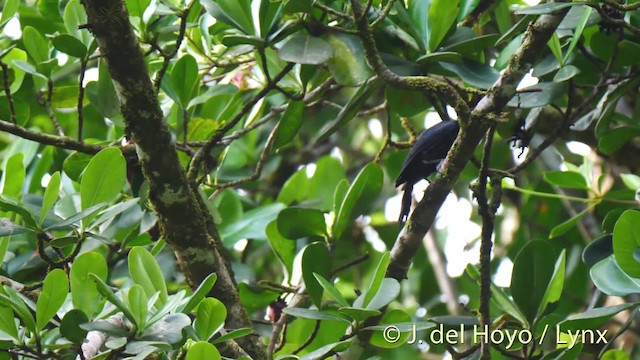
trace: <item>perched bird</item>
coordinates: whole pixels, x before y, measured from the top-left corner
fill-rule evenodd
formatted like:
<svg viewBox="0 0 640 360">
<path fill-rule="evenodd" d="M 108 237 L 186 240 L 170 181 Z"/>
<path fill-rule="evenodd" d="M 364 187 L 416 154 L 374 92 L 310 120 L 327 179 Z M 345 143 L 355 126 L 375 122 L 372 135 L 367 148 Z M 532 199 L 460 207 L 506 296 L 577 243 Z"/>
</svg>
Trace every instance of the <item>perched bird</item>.
<svg viewBox="0 0 640 360">
<path fill-rule="evenodd" d="M 405 184 L 399 220 L 399 226 L 405 221 L 409 214 L 411 203 L 413 186 L 419 181 L 423 179 L 427 179 L 431 174 L 437 171 L 441 161 L 443 161 L 456 138 L 460 127 L 456 121 L 443 121 L 428 129 L 423 132 L 410 150 L 403 164 L 401 172 L 396 181 L 396 187 Z"/>
</svg>

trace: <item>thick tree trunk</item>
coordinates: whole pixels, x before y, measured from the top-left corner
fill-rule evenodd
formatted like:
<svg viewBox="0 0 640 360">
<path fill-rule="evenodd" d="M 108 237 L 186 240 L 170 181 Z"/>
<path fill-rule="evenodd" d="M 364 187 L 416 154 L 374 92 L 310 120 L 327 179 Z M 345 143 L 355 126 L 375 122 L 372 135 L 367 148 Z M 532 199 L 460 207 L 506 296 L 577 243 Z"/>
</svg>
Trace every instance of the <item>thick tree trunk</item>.
<svg viewBox="0 0 640 360">
<path fill-rule="evenodd" d="M 192 287 L 198 286 L 202 280 L 212 272 L 216 273 L 218 278 L 212 294 L 226 305 L 228 314 L 226 326 L 230 328 L 251 327 L 247 314 L 240 303 L 232 272 L 216 247 L 221 242 L 216 230 L 195 191 L 190 186 L 178 158 L 175 146 L 159 105 L 157 96 L 148 73 L 143 54 L 129 21 L 126 8 L 121 0 L 102 1 L 98 0 L 85 0 L 84 4 L 88 17 L 87 27 L 93 34 L 98 42 L 100 51 L 107 62 L 109 71 L 118 91 L 125 123 L 135 145 L 143 172 L 150 185 L 150 200 L 156 211 L 162 236 L 173 249 L 180 265 Z M 251 356 L 258 359 L 265 358 L 263 345 L 257 335 L 238 339 L 238 344 Z"/>
</svg>

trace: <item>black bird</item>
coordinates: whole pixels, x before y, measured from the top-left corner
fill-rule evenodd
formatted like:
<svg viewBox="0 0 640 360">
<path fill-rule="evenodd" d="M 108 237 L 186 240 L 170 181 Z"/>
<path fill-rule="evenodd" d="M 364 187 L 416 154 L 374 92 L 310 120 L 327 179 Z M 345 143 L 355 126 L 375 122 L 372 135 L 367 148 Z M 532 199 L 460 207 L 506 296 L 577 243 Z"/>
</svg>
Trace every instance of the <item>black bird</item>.
<svg viewBox="0 0 640 360">
<path fill-rule="evenodd" d="M 423 132 L 410 150 L 403 164 L 401 172 L 396 181 L 396 187 L 405 184 L 399 221 L 400 226 L 408 216 L 410 210 L 413 186 L 419 181 L 423 179 L 427 179 L 430 175 L 438 170 L 438 166 L 446 156 L 457 136 L 460 127 L 456 121 L 443 121 L 428 129 Z"/>
</svg>

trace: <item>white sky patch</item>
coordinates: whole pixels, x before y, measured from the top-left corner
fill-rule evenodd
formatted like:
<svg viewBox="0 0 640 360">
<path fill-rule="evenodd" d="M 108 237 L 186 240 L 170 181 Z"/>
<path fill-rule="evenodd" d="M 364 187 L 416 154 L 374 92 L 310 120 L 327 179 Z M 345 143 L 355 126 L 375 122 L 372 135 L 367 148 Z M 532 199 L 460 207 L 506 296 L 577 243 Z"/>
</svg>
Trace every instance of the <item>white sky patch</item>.
<svg viewBox="0 0 640 360">
<path fill-rule="evenodd" d="M 330 155 L 330 156 L 335 158 L 339 160 L 341 162 L 339 163 L 344 163 L 344 161 L 341 150 L 337 147 L 335 147 L 331 150 Z"/>
<path fill-rule="evenodd" d="M 425 129 L 433 126 L 442 121 L 439 116 L 437 112 L 433 111 L 429 111 L 425 116 L 424 125 Z"/>
<path fill-rule="evenodd" d="M 577 141 L 570 141 L 566 143 L 566 145 L 569 151 L 573 153 L 578 155 L 585 156 L 589 155 L 591 152 L 591 147 L 581 142 Z"/>
<path fill-rule="evenodd" d="M 454 108 L 448 105 L 447 104 L 446 109 L 447 113 L 451 119 L 452 119 L 456 120 L 458 117 L 456 112 Z"/>
<path fill-rule="evenodd" d="M 50 174 L 46 173 L 42 176 L 41 181 L 41 185 L 44 189 L 45 188 L 47 187 L 52 176 Z"/>
<path fill-rule="evenodd" d="M 14 16 L 5 26 L 3 33 L 12 40 L 17 40 L 21 38 L 22 36 L 22 32 L 20 27 L 20 23 L 17 17 Z"/>
<path fill-rule="evenodd" d="M 87 85 L 90 81 L 97 81 L 99 77 L 99 71 L 97 67 L 86 69 L 83 81 L 83 87 Z"/>
<path fill-rule="evenodd" d="M 378 139 L 382 138 L 384 134 L 382 124 L 379 119 L 373 118 L 375 119 L 370 119 L 368 122 L 368 128 L 371 133 L 373 137 Z"/>
<path fill-rule="evenodd" d="M 385 204 L 384 211 L 385 218 L 386 220 L 395 222 L 398 219 L 401 208 L 402 191 L 398 193 L 398 194 L 392 197 L 388 198 Z"/>
<path fill-rule="evenodd" d="M 536 5 L 540 3 L 540 0 L 524 0 L 524 1 L 527 5 L 532 6 Z"/>
<path fill-rule="evenodd" d="M 309 163 L 311 164 L 307 164 L 306 167 L 305 171 L 306 171 L 307 178 L 312 178 L 315 173 L 316 169 L 316 164 L 314 163 Z"/>
<path fill-rule="evenodd" d="M 513 263 L 508 257 L 504 257 L 501 261 L 493 278 L 493 282 L 500 287 L 509 287 L 511 282 L 511 278 L 513 267 Z"/>
<path fill-rule="evenodd" d="M 248 240 L 246 239 L 242 239 L 240 240 L 234 244 L 233 249 L 239 252 L 245 251 L 244 250 L 248 244 Z"/>
<path fill-rule="evenodd" d="M 363 234 L 367 242 L 369 242 L 375 251 L 379 252 L 383 252 L 387 251 L 386 245 L 379 235 L 378 232 L 369 225 L 366 225 L 363 229 Z M 367 216 L 365 220 L 368 224 L 369 220 Z"/>
<path fill-rule="evenodd" d="M 527 157 L 529 150 L 527 146 L 524 150 L 524 152 L 521 148 L 517 147 L 514 147 L 516 148 L 512 148 L 512 156 L 515 164 L 518 165 L 522 163 Z M 519 154 L 523 153 L 522 154 L 522 155 Z"/>
<path fill-rule="evenodd" d="M 474 264 L 478 263 L 481 243 L 478 239 L 480 237 L 481 227 L 477 224 L 461 217 L 456 225 L 448 227 L 447 232 L 447 237 L 444 252 L 447 258 L 447 273 L 452 277 L 459 277 L 464 273 L 466 266 L 470 263 Z"/>
<path fill-rule="evenodd" d="M 534 77 L 531 75 L 533 70 L 530 70 L 523 78 L 517 87 L 517 90 L 519 90 L 538 84 L 538 78 Z"/>
<path fill-rule="evenodd" d="M 58 65 L 60 66 L 64 66 L 67 62 L 69 60 L 69 56 L 66 54 L 61 52 L 57 52 L 56 57 L 56 58 L 58 61 Z"/>
</svg>

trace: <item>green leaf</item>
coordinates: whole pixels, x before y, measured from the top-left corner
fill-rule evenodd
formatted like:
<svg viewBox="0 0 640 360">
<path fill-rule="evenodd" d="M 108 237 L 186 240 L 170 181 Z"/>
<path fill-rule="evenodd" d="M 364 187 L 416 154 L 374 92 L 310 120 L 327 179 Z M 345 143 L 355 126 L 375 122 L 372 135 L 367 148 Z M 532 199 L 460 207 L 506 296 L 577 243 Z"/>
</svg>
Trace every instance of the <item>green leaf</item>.
<svg viewBox="0 0 640 360">
<path fill-rule="evenodd" d="M 602 360 L 629 360 L 631 359 L 629 355 L 624 350 L 616 349 L 610 349 L 612 350 L 608 350 L 599 358 Z"/>
<path fill-rule="evenodd" d="M 449 63 L 463 63 L 462 55 L 460 53 L 448 51 L 443 51 L 441 52 L 436 52 L 424 55 L 416 59 L 416 62 L 421 63 L 446 62 Z M 393 89 L 397 91 L 399 89 Z"/>
<path fill-rule="evenodd" d="M 640 293 L 640 278 L 631 277 L 622 270 L 616 261 L 613 255 L 611 255 L 593 266 L 590 270 L 590 276 L 593 282 L 599 290 L 608 295 L 617 296 L 625 296 L 631 294 Z"/>
<path fill-rule="evenodd" d="M 84 58 L 87 54 L 87 49 L 83 43 L 79 40 L 73 36 L 66 34 L 61 34 L 56 36 L 52 40 L 53 46 L 59 51 L 71 56 L 78 58 Z"/>
<path fill-rule="evenodd" d="M 316 273 L 312 273 L 318 282 L 327 293 L 331 295 L 334 299 L 338 301 L 338 303 L 344 307 L 348 307 L 350 305 L 337 289 L 328 281 L 321 275 Z"/>
<path fill-rule="evenodd" d="M 67 228 L 72 225 L 78 223 L 79 221 L 91 216 L 104 207 L 104 203 L 100 203 L 75 214 L 64 220 L 53 224 L 49 226 L 49 227 L 45 229 L 47 231 L 63 229 Z"/>
<path fill-rule="evenodd" d="M 227 315 L 227 310 L 223 303 L 214 298 L 207 298 L 202 301 L 198 307 L 196 318 L 194 321 L 194 329 L 200 340 L 205 341 L 209 341 L 216 333 L 222 329 Z"/>
<path fill-rule="evenodd" d="M 633 308 L 638 307 L 640 303 L 634 302 L 608 307 L 594 308 L 578 314 L 570 316 L 559 324 L 561 331 L 565 332 L 570 330 L 572 331 L 588 329 L 598 329 L 604 322 L 612 317 L 619 312 Z"/>
<path fill-rule="evenodd" d="M 125 0 L 126 5 L 128 12 L 130 16 L 138 17 L 142 18 L 142 16 L 144 12 L 150 4 L 151 0 Z"/>
<path fill-rule="evenodd" d="M 598 141 L 598 147 L 604 154 L 609 155 L 614 153 L 622 148 L 626 144 L 631 140 L 637 138 L 640 134 L 640 128 L 634 127 L 623 126 L 611 130 L 599 136 Z"/>
<path fill-rule="evenodd" d="M 40 78 L 46 81 L 49 79 L 44 75 L 38 72 L 35 67 L 31 64 L 25 61 L 19 60 L 13 60 L 13 65 L 19 69 L 38 78 Z"/>
<path fill-rule="evenodd" d="M 166 349 L 165 351 L 171 350 L 173 346 L 166 346 L 166 344 L 175 344 L 183 340 L 183 335 L 182 333 L 183 329 L 191 324 L 191 319 L 186 314 L 178 313 L 165 315 L 158 321 L 147 327 L 140 337 L 142 339 L 146 341 L 153 341 L 165 344 Z"/>
<path fill-rule="evenodd" d="M 334 121 L 327 123 L 320 131 L 320 135 L 313 141 L 317 144 L 323 143 L 330 136 L 355 118 L 358 112 L 364 104 L 381 85 L 381 81 L 369 80 L 363 83 L 353 95 L 348 102 L 340 111 Z"/>
<path fill-rule="evenodd" d="M 428 19 L 428 26 L 430 27 L 429 46 L 429 51 L 434 51 L 440 44 L 457 18 L 460 9 L 459 6 L 459 0 L 432 0 L 429 8 Z"/>
<path fill-rule="evenodd" d="M 100 59 L 98 67 L 98 82 L 93 81 L 88 83 L 86 89 L 86 94 L 91 104 L 96 107 L 96 108 L 101 115 L 108 118 L 120 127 L 125 127 L 121 119 L 120 121 L 120 105 L 119 100 L 105 61 Z M 82 158 L 90 158 L 87 154 L 83 154 Z M 66 167 L 64 172 L 67 172 Z M 72 177 L 72 179 L 78 179 L 76 178 Z"/>
<path fill-rule="evenodd" d="M 3 288 L 6 295 L 0 292 L 0 305 L 4 305 L 13 309 L 22 320 L 29 331 L 36 332 L 36 324 L 32 314 L 28 307 L 18 293 L 12 288 L 8 286 L 4 285 Z"/>
<path fill-rule="evenodd" d="M 406 90 L 398 89 L 390 87 L 385 87 L 385 96 L 392 111 L 396 112 L 401 116 L 411 117 L 420 113 L 428 109 L 431 105 L 427 99 L 424 92 L 420 91 Z"/>
<path fill-rule="evenodd" d="M 302 124 L 304 109 L 304 101 L 298 100 L 293 100 L 288 105 L 282 116 L 278 125 L 276 136 L 273 147 L 277 151 L 284 147 L 288 146 L 297 134 Z"/>
<path fill-rule="evenodd" d="M 89 273 L 88 276 L 96 285 L 98 292 L 108 300 L 112 304 L 118 309 L 123 312 L 126 318 L 133 323 L 135 323 L 135 318 L 130 310 L 105 282 L 99 277 L 93 273 Z"/>
<path fill-rule="evenodd" d="M 241 329 L 237 329 L 227 332 L 226 334 L 219 337 L 211 341 L 211 343 L 216 344 L 222 343 L 228 341 L 249 335 L 254 333 L 254 330 L 250 328 L 239 328 Z"/>
<path fill-rule="evenodd" d="M 380 193 L 383 183 L 383 173 L 381 168 L 375 163 L 370 163 L 362 169 L 347 192 L 341 204 L 336 216 L 336 221 L 334 225 L 333 233 L 335 238 L 340 238 L 343 232 L 351 221 L 361 214 L 366 213 Z"/>
<path fill-rule="evenodd" d="M 93 37 L 88 31 L 79 29 L 79 26 L 87 23 L 87 17 L 83 6 L 81 5 L 79 0 L 70 0 L 65 7 L 63 17 L 65 28 L 69 34 L 82 41 L 84 45 L 89 45 Z"/>
<path fill-rule="evenodd" d="M 465 83 L 483 89 L 489 89 L 497 81 L 500 75 L 498 71 L 491 67 L 474 61 L 466 60 L 462 62 L 464 64 L 441 63 L 441 66 L 459 76 Z"/>
<path fill-rule="evenodd" d="M 529 324 L 524 314 L 520 310 L 510 297 L 506 294 L 504 290 L 491 282 L 491 300 L 494 301 L 497 306 L 504 311 L 520 322 L 523 327 L 528 328 Z M 480 274 L 477 268 L 470 263 L 466 268 L 467 273 L 479 284 L 480 282 Z"/>
<path fill-rule="evenodd" d="M 212 344 L 205 341 L 198 341 L 191 346 L 187 352 L 185 359 L 188 360 L 222 360 L 221 356 L 219 352 Z"/>
<path fill-rule="evenodd" d="M 376 331 L 371 337 L 370 344 L 377 347 L 389 349 L 395 348 L 405 344 L 409 337 L 415 335 L 412 329 L 406 329 L 410 331 L 400 331 L 398 326 L 398 331 L 394 334 L 386 333 L 390 330 Z M 385 328 L 392 326 L 397 326 L 396 323 L 409 323 L 412 319 L 410 315 L 403 311 L 398 309 L 392 309 L 384 314 L 379 324 L 386 324 Z M 389 341 L 391 335 L 392 336 L 394 341 Z"/>
<path fill-rule="evenodd" d="M 17 224 L 6 218 L 0 218 L 0 237 L 4 237 L 10 235 L 18 234 L 23 233 L 30 230 Z M 0 262 L 4 256 L 4 252 L 0 252 L 1 257 L 0 258 Z"/>
<path fill-rule="evenodd" d="M 319 65 L 325 62 L 332 57 L 334 50 L 332 46 L 326 41 L 321 38 L 303 34 L 299 34 L 292 37 L 279 49 L 277 53 L 280 58 L 286 61 L 301 64 Z"/>
<path fill-rule="evenodd" d="M 290 281 L 293 271 L 293 266 L 297 248 L 296 242 L 282 236 L 278 230 L 277 220 L 274 220 L 268 224 L 265 230 L 267 237 L 273 251 L 278 259 L 284 267 L 287 281 Z"/>
<path fill-rule="evenodd" d="M 313 209 L 295 207 L 291 207 L 282 210 L 278 215 L 277 220 L 278 232 L 287 239 L 296 239 L 309 236 L 325 236 L 327 232 L 326 225 L 323 212 Z"/>
<path fill-rule="evenodd" d="M 143 287 L 147 296 L 151 297 L 154 293 L 159 292 L 159 298 L 158 300 L 160 305 L 164 304 L 167 300 L 168 295 L 165 280 L 159 265 L 149 251 L 142 247 L 134 247 L 129 253 L 128 257 L 130 274 L 133 281 Z"/>
<path fill-rule="evenodd" d="M 58 198 L 60 189 L 60 172 L 56 171 L 51 177 L 45 191 L 43 198 L 42 208 L 40 216 L 39 223 L 41 225 L 46 216 L 54 205 Z"/>
<path fill-rule="evenodd" d="M 12 200 L 8 198 L 0 197 L 0 210 L 5 211 L 11 212 L 20 215 L 26 226 L 31 229 L 38 229 L 34 215 L 31 212 L 25 205 L 20 202 Z"/>
<path fill-rule="evenodd" d="M 58 22 L 62 20 L 58 6 L 59 6 L 59 0 L 38 0 L 37 3 L 38 10 L 43 17 L 49 21 L 53 21 Z"/>
<path fill-rule="evenodd" d="M 251 0 L 216 0 L 215 2 L 212 0 L 201 0 L 202 5 L 204 6 L 207 12 L 217 20 L 225 23 L 243 32 L 248 35 L 254 35 L 255 31 L 253 23 L 251 8 Z"/>
<path fill-rule="evenodd" d="M 575 29 L 570 43 L 566 53 L 563 60 L 566 63 L 580 39 L 582 35 L 584 29 L 589 19 L 592 12 L 592 8 L 588 6 L 584 6 L 583 12 L 577 25 Z M 576 9 L 575 7 L 571 10 Z"/>
<path fill-rule="evenodd" d="M 383 253 L 378 264 L 375 272 L 371 280 L 369 285 L 366 290 L 363 294 L 364 296 L 363 301 L 361 307 L 368 308 L 368 306 L 371 301 L 378 292 L 385 276 L 390 260 L 390 254 L 387 250 L 387 252 Z M 354 302 L 354 307 L 359 307 L 355 304 Z"/>
<path fill-rule="evenodd" d="M 620 174 L 620 176 L 625 186 L 634 191 L 640 189 L 640 176 L 632 174 Z"/>
<path fill-rule="evenodd" d="M 565 250 L 563 249 L 555 264 L 552 277 L 539 305 L 537 316 L 538 317 L 542 316 L 548 305 L 555 303 L 559 300 L 562 294 L 562 291 L 565 278 L 565 263 L 566 261 Z"/>
<path fill-rule="evenodd" d="M 635 210 L 626 210 L 620 217 L 616 223 L 613 234 L 613 248 L 616 261 L 622 270 L 630 276 L 636 278 L 640 278 L 640 263 L 635 259 L 633 254 L 640 245 L 640 228 L 636 225 L 640 223 L 640 212 Z"/>
<path fill-rule="evenodd" d="M 173 68 L 170 75 L 171 85 L 178 97 L 180 106 L 184 109 L 191 99 L 198 84 L 198 65 L 194 57 L 188 54 L 181 56 Z"/>
<path fill-rule="evenodd" d="M 562 82 L 567 81 L 572 78 L 579 74 L 580 74 L 580 70 L 576 67 L 572 65 L 566 65 L 561 68 L 558 71 L 555 75 L 553 79 L 554 82 Z"/>
<path fill-rule="evenodd" d="M 333 56 L 326 62 L 331 74 L 339 85 L 349 86 L 353 86 L 362 82 L 370 78 L 372 73 L 365 59 L 364 49 L 360 41 L 354 36 L 334 32 L 327 34 L 326 39 L 333 49 Z"/>
<path fill-rule="evenodd" d="M 240 220 L 225 226 L 221 228 L 221 236 L 225 245 L 231 246 L 241 239 L 249 238 L 255 240 L 266 240 L 265 229 L 268 223 L 275 219 L 280 211 L 285 208 L 285 204 L 277 203 L 272 204 L 259 207 L 246 212 Z"/>
<path fill-rule="evenodd" d="M 573 217 L 567 220 L 560 224 L 553 227 L 549 234 L 549 239 L 553 239 L 562 235 L 573 229 L 579 220 L 591 210 L 591 208 L 587 208 Z"/>
<path fill-rule="evenodd" d="M 0 238 L 0 266 L 1 266 L 3 262 L 8 249 L 9 244 L 11 237 L 9 236 L 1 235 Z M 2 229 L 2 225 L 3 221 L 0 221 L 0 229 Z M 7 219 L 2 219 L 5 220 Z"/>
<path fill-rule="evenodd" d="M 80 325 L 84 323 L 88 322 L 88 318 L 85 313 L 81 310 L 77 309 L 72 309 L 65 314 L 60 324 L 60 334 L 72 342 L 76 344 L 82 344 L 86 337 L 88 331 L 81 328 Z"/>
<path fill-rule="evenodd" d="M 139 284 L 134 284 L 129 288 L 126 299 L 128 307 L 130 310 L 134 319 L 134 323 L 137 329 L 143 329 L 146 322 L 147 312 L 148 308 L 147 301 L 148 303 L 148 298 L 143 288 Z"/>
<path fill-rule="evenodd" d="M 562 46 L 560 43 L 560 41 L 556 32 L 554 32 L 550 40 L 549 40 L 547 44 L 556 59 L 561 66 L 563 66 Z"/>
<path fill-rule="evenodd" d="M 6 21 L 13 17 L 13 16 L 18 10 L 20 4 L 20 0 L 5 0 L 4 4 L 0 18 L 0 32 L 3 28 L 2 24 L 5 24 L 5 20 Z"/>
<path fill-rule="evenodd" d="M 511 293 L 515 302 L 528 319 L 529 323 L 533 323 L 550 281 L 553 275 L 554 269 L 554 256 L 550 243 L 538 240 L 527 243 L 518 254 L 514 262 L 511 283 Z"/>
<path fill-rule="evenodd" d="M 23 42 L 28 54 L 33 60 L 35 64 L 38 64 L 49 60 L 49 42 L 39 31 L 34 28 L 30 26 L 26 26 L 23 30 Z M 43 2 L 43 0 L 39 0 L 39 4 Z"/>
<path fill-rule="evenodd" d="M 105 260 L 103 256 L 95 252 L 87 252 L 79 255 L 72 264 L 70 272 L 71 295 L 74 308 L 82 310 L 90 319 L 100 310 L 101 306 L 100 295 L 97 289 L 94 281 L 90 281 L 89 274 L 92 273 L 103 281 L 107 279 L 108 268 Z"/>
<path fill-rule="evenodd" d="M 0 306 L 0 331 L 10 336 L 14 341 L 19 342 L 20 340 L 17 327 L 16 326 L 14 314 L 13 310 L 7 306 Z"/>
<path fill-rule="evenodd" d="M 287 307 L 282 311 L 288 314 L 295 317 L 316 320 L 338 321 L 343 322 L 350 323 L 350 321 L 344 318 L 336 316 L 323 312 L 316 310 L 302 308 L 296 307 Z"/>
<path fill-rule="evenodd" d="M 338 313 L 345 315 L 350 318 L 357 322 L 361 322 L 369 318 L 380 315 L 382 313 L 378 310 L 374 310 L 366 309 L 351 307 L 342 307 L 338 309 Z"/>
<path fill-rule="evenodd" d="M 86 168 L 82 177 L 80 191 L 82 209 L 86 209 L 96 204 L 104 202 L 112 202 L 119 194 L 126 180 L 126 162 L 121 152 L 118 148 L 106 148 L 95 155 Z"/>
<path fill-rule="evenodd" d="M 313 273 L 318 273 L 326 278 L 328 276 L 330 269 L 330 260 L 328 248 L 324 243 L 319 242 L 315 242 L 306 246 L 302 251 L 301 265 L 302 269 L 302 275 L 307 292 L 316 307 L 321 308 L 323 288 L 316 279 Z"/>
<path fill-rule="evenodd" d="M 44 280 L 42 290 L 37 302 L 36 307 L 37 331 L 42 330 L 46 324 L 50 321 L 63 304 L 69 291 L 69 285 L 67 276 L 62 269 L 55 269 L 48 273 Z"/>
<path fill-rule="evenodd" d="M 206 296 L 210 292 L 214 285 L 217 279 L 217 275 L 215 273 L 211 273 L 211 274 L 207 276 L 193 293 L 190 297 L 188 302 L 183 307 L 179 308 L 179 311 L 186 314 L 190 313 Z"/>
<path fill-rule="evenodd" d="M 613 253 L 612 234 L 605 234 L 595 239 L 584 248 L 582 255 L 582 259 L 585 264 L 590 267 L 612 255 Z"/>
<path fill-rule="evenodd" d="M 552 171 L 544 173 L 544 178 L 548 183 L 562 187 L 581 189 L 587 189 L 588 187 L 585 179 L 580 173 L 572 171 Z"/>
<path fill-rule="evenodd" d="M 527 108 L 532 108 L 541 107 L 552 103 L 563 96 L 561 96 L 564 85 L 563 83 L 551 82 L 546 83 L 540 83 L 522 90 L 531 90 L 531 92 L 524 92 L 516 94 L 509 102 L 508 106 L 512 107 Z"/>
<path fill-rule="evenodd" d="M 311 360 L 324 359 L 328 353 L 334 351 L 338 352 L 346 350 L 351 345 L 352 341 L 350 340 L 343 341 L 337 342 L 325 345 L 300 357 L 299 360 Z"/>
<path fill-rule="evenodd" d="M 10 196 L 14 198 L 20 197 L 25 178 L 25 169 L 23 163 L 23 154 L 17 153 L 10 157 L 7 161 L 2 178 L 2 194 L 6 196 Z"/>
<path fill-rule="evenodd" d="M 520 15 L 536 15 L 549 14 L 556 11 L 572 6 L 577 5 L 582 5 L 582 2 L 570 2 L 568 3 L 554 3 L 542 4 L 529 7 L 522 9 L 516 11 L 515 14 Z"/>
</svg>

